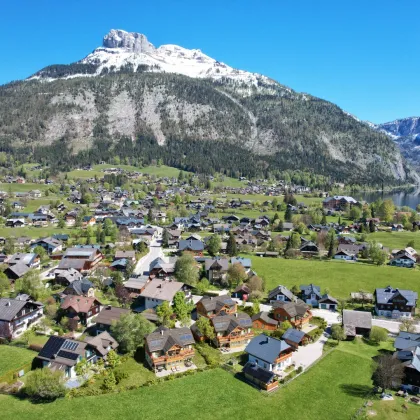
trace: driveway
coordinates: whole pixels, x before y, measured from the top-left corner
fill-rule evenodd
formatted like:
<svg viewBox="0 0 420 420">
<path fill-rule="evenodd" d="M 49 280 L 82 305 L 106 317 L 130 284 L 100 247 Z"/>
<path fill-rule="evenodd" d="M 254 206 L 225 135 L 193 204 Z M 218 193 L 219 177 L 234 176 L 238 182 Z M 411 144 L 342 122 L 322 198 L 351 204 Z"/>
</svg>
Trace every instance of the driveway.
<svg viewBox="0 0 420 420">
<path fill-rule="evenodd" d="M 138 261 L 134 270 L 134 274 L 141 275 L 149 275 L 150 266 L 151 262 L 157 258 L 165 256 L 164 255 L 161 244 L 162 230 L 164 230 L 160 227 L 156 227 L 158 233 L 156 238 L 151 241 L 148 254 L 144 256 Z"/>
<path fill-rule="evenodd" d="M 300 346 L 298 350 L 293 353 L 292 360 L 296 365 L 296 367 L 302 366 L 305 369 L 311 365 L 321 357 L 323 353 L 323 347 L 327 340 L 329 336 L 325 331 L 321 336 L 316 342 L 309 344 L 305 346 Z"/>
<path fill-rule="evenodd" d="M 333 312 L 328 310 L 318 309 L 312 309 L 311 311 L 314 317 L 315 316 L 320 317 L 324 319 L 328 324 L 328 325 L 337 324 L 341 323 L 341 317 L 339 313 L 340 312 Z"/>
</svg>

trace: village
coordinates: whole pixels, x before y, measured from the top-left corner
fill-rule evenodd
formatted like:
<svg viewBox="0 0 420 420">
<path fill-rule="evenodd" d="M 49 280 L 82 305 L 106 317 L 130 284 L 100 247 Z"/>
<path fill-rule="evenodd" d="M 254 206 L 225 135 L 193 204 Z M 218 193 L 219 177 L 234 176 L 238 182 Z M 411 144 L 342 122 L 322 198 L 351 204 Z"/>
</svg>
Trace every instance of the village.
<svg viewBox="0 0 420 420">
<path fill-rule="evenodd" d="M 2 217 L 0 266 L 0 356 L 6 361 L 16 359 L 16 367 L 0 368 L 1 391 L 12 395 L 21 391 L 41 372 L 60 384 L 58 396 L 80 397 L 127 391 L 159 384 L 172 378 L 206 374 L 205 370 L 220 369 L 257 392 L 278 395 L 323 364 L 328 355 L 348 346 L 371 346 L 377 359 L 375 386 L 365 393 L 370 404 L 363 409 L 372 414 L 388 403 L 420 405 L 420 366 L 420 328 L 418 324 L 418 252 L 420 216 L 416 209 L 398 208 L 390 201 L 367 203 L 339 193 L 340 186 L 332 193 L 287 181 L 275 183 L 265 180 L 228 179 L 218 176 L 204 178 L 185 172 L 172 170 L 169 177 L 150 173 L 103 164 L 74 171 L 71 178 L 36 177 L 39 166 L 32 166 L 33 176 L 5 177 L 0 193 Z M 41 390 L 32 390 L 32 398 L 39 398 Z"/>
</svg>

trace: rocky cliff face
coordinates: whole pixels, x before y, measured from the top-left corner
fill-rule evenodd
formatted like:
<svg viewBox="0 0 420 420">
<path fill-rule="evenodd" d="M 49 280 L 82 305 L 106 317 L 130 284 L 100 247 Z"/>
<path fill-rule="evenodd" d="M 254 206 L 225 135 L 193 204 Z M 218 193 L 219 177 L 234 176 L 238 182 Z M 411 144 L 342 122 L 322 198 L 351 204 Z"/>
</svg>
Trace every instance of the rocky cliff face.
<svg viewBox="0 0 420 420">
<path fill-rule="evenodd" d="M 116 143 L 124 137 L 134 142 L 140 136 L 150 136 L 162 147 L 170 144 L 173 149 L 176 141 L 202 142 L 208 147 L 209 159 L 220 159 L 224 144 L 230 149 L 253 154 L 263 167 L 275 170 L 300 169 L 330 176 L 334 180 L 362 183 L 389 181 L 405 182 L 413 178 L 393 141 L 387 136 L 352 117 L 333 104 L 306 94 L 301 94 L 263 75 L 235 69 L 206 55 L 199 50 L 190 50 L 174 45 L 153 46 L 144 35 L 112 29 L 104 38 L 103 45 L 81 61 L 67 65 L 53 65 L 39 71 L 27 81 L 0 87 L 0 144 L 24 146 L 52 144 L 61 138 L 70 143 L 73 152 L 90 149 L 97 139 Z M 233 156 L 226 164 L 234 167 L 235 160 Z M 183 154 L 182 146 L 176 153 Z"/>
</svg>

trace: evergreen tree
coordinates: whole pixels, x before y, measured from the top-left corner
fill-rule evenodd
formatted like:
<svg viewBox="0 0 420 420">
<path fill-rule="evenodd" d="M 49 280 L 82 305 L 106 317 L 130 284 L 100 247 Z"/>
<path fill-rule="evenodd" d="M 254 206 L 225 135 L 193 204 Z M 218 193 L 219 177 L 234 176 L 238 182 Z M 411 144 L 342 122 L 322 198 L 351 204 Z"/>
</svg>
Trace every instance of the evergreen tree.
<svg viewBox="0 0 420 420">
<path fill-rule="evenodd" d="M 292 211 L 290 206 L 289 205 L 286 209 L 284 217 L 284 220 L 287 222 L 291 222 L 292 218 Z"/>
<path fill-rule="evenodd" d="M 237 255 L 237 247 L 235 239 L 232 233 L 231 233 L 227 242 L 227 244 L 226 251 L 229 256 L 233 257 Z"/>
</svg>

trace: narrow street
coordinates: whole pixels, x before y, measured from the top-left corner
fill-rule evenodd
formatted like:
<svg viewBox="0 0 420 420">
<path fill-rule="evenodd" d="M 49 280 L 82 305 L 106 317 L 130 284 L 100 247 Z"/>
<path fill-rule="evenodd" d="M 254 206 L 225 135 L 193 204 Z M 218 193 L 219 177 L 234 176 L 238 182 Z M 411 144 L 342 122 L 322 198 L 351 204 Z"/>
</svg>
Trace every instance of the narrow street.
<svg viewBox="0 0 420 420">
<path fill-rule="evenodd" d="M 150 264 L 157 258 L 165 256 L 162 249 L 162 242 L 161 244 L 162 237 L 162 233 L 163 229 L 160 227 L 156 227 L 157 231 L 157 235 L 150 244 L 148 254 L 144 256 L 138 261 L 134 270 L 134 274 L 139 275 L 148 275 L 150 268 Z"/>
</svg>

